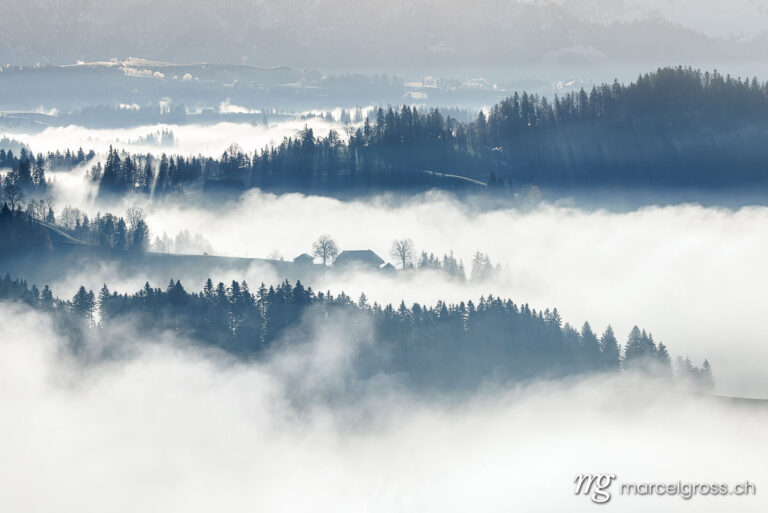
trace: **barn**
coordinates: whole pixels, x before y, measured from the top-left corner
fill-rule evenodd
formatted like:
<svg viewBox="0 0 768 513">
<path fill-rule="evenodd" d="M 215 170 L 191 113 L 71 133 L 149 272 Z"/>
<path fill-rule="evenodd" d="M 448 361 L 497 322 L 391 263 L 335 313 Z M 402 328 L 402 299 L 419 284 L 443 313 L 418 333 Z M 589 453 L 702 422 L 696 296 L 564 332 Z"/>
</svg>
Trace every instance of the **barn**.
<svg viewBox="0 0 768 513">
<path fill-rule="evenodd" d="M 333 264 L 334 267 L 340 269 L 357 267 L 362 268 L 377 269 L 385 262 L 378 255 L 368 248 L 367 250 L 346 250 L 341 252 L 335 260 Z"/>
</svg>

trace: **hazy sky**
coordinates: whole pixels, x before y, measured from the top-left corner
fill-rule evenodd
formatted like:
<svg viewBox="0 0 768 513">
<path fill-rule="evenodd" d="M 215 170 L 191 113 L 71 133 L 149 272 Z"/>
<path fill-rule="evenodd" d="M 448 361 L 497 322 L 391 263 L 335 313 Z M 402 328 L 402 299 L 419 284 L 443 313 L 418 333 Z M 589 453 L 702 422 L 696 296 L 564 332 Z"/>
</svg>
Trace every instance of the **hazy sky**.
<svg viewBox="0 0 768 513">
<path fill-rule="evenodd" d="M 765 56 L 759 45 L 747 47 L 720 44 L 706 38 L 752 37 L 762 33 L 768 19 L 764 4 L 755 0 L 736 0 L 726 3 L 714 0 L 596 0 L 517 1 L 513 0 L 411 0 L 393 3 L 385 0 L 368 0 L 363 3 L 352 0 L 262 0 L 253 2 L 240 0 L 161 1 L 135 0 L 100 2 L 85 0 L 6 0 L 0 7 L 0 63 L 59 63 L 133 56 L 186 62 L 207 61 L 322 68 L 437 67 L 497 66 L 563 62 L 590 63 L 705 58 L 724 60 Z M 614 21 L 643 23 L 618 29 L 606 26 Z"/>
</svg>

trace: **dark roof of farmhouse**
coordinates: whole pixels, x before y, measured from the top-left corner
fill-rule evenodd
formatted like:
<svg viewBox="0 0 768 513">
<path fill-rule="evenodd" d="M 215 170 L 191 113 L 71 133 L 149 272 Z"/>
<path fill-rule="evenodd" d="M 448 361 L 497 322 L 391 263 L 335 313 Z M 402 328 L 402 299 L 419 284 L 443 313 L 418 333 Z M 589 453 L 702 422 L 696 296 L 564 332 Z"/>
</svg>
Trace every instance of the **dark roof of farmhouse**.
<svg viewBox="0 0 768 513">
<path fill-rule="evenodd" d="M 384 263 L 384 260 L 371 250 L 367 249 L 368 250 L 348 250 L 342 251 L 334 261 L 334 265 L 346 265 L 356 263 L 360 263 L 379 266 Z"/>
</svg>

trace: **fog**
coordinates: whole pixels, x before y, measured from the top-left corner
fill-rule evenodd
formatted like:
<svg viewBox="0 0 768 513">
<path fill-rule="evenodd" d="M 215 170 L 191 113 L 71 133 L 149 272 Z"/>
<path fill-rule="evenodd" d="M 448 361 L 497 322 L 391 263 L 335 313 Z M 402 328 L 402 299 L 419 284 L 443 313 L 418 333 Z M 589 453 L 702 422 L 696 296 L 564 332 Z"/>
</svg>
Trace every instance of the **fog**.
<svg viewBox="0 0 768 513">
<path fill-rule="evenodd" d="M 575 494 L 577 475 L 615 475 L 607 508 L 624 512 L 764 512 L 768 471 L 768 325 L 765 321 L 768 203 L 761 188 L 738 192 L 752 172 L 761 129 L 743 105 L 765 106 L 756 91 L 714 79 L 700 92 L 688 72 L 663 72 L 608 95 L 592 88 L 665 66 L 689 66 L 749 77 L 768 73 L 768 0 L 364 0 L 4 0 L 0 1 L 0 136 L 16 151 L 25 144 L 37 155 L 80 148 L 97 156 L 66 172 L 53 157 L 43 177 L 38 164 L 0 170 L 11 211 L 3 209 L 0 284 L 0 313 L 0 512 L 209 512 L 426 513 L 595 511 L 597 495 Z M 132 154 L 220 157 L 226 150 L 253 154 L 309 127 L 322 138 L 335 129 L 343 141 L 375 105 L 408 103 L 468 122 L 516 90 L 528 92 L 518 109 L 502 105 L 489 122 L 447 138 L 435 117 L 415 130 L 407 116 L 385 126 L 361 166 L 334 158 L 308 166 L 311 155 L 285 161 L 297 168 L 290 180 L 253 180 L 279 187 L 306 179 L 306 189 L 337 197 L 251 190 L 234 195 L 240 184 L 223 164 L 221 181 L 186 180 L 186 173 L 103 172 L 104 191 L 88 176 L 111 147 Z M 256 304 L 236 286 L 192 299 L 209 277 L 216 283 L 247 282 L 249 292 L 287 280 L 379 306 L 476 302 L 494 295 L 540 311 L 556 308 L 563 322 L 579 329 L 586 320 L 599 337 L 609 325 L 622 346 L 635 325 L 645 330 L 675 358 L 690 358 L 693 370 L 672 376 L 644 332 L 620 360 L 612 339 L 556 331 L 554 316 L 440 309 L 435 318 L 414 306 L 411 316 L 309 300 L 304 287 L 286 288 Z M 600 137 L 602 122 L 618 126 L 616 148 L 632 143 L 631 131 L 662 128 L 672 134 L 669 144 L 637 144 L 635 166 L 573 136 L 583 125 Z M 325 234 L 343 250 L 371 250 L 398 270 L 299 263 L 291 263 Z M 622 183 L 623 190 L 541 191 L 533 186 L 508 194 L 476 180 L 491 175 L 522 181 L 529 169 L 542 168 L 539 184 L 566 183 L 568 165 L 575 183 Z M 717 489 L 752 483 L 756 496 L 627 496 L 620 485 L 680 484 Z M 736 169 L 728 193 L 716 162 L 690 173 L 641 173 L 648 162 L 691 167 L 720 147 Z M 526 124 L 543 137 L 555 132 L 573 140 L 546 158 L 521 151 Z M 91 218 L 109 212 L 130 222 L 62 230 L 65 207 L 77 207 Z M 422 253 L 461 260 L 467 279 L 417 267 Z M 384 193 L 408 184 L 437 183 L 446 189 L 463 180 L 476 183 L 456 192 Z M 678 122 L 654 114 L 652 101 L 674 106 L 688 86 L 696 102 L 679 102 Z M 558 104 L 555 118 L 537 100 L 592 90 Z M 409 265 L 390 249 L 405 238 L 416 246 Z M 164 289 L 169 293 L 122 300 L 147 284 Z M 632 187 L 645 177 L 645 183 L 692 184 L 690 189 Z M 108 193 L 140 184 L 152 194 Z M 394 134 L 405 145 L 384 160 Z M 494 264 L 478 278 L 472 259 Z M 150 230 L 150 250 L 144 249 L 143 215 Z M 412 179 L 400 172 L 408 167 L 424 173 Z M 416 156 L 411 143 L 432 154 Z"/>
<path fill-rule="evenodd" d="M 232 144 L 238 144 L 250 154 L 257 149 L 261 150 L 266 146 L 279 145 L 285 137 L 292 137 L 306 125 L 316 131 L 316 135 L 326 136 L 331 128 L 344 135 L 344 125 L 339 123 L 319 118 L 311 118 L 304 120 L 298 118 L 288 121 L 274 122 L 266 126 L 247 123 L 232 123 L 226 122 L 209 125 L 190 124 L 186 125 L 163 124 L 142 126 L 130 128 L 96 129 L 73 125 L 62 127 L 50 127 L 38 133 L 15 132 L 11 129 L 2 133 L 8 137 L 27 144 L 35 153 L 44 153 L 77 149 L 81 147 L 87 151 L 91 149 L 100 154 L 106 153 L 110 146 L 135 154 L 148 153 L 156 155 L 162 152 L 177 155 L 199 155 L 218 157 Z M 139 143 L 139 138 L 168 129 L 173 132 L 175 144 L 171 146 L 159 146 Z"/>
<path fill-rule="evenodd" d="M 540 309 L 557 307 L 565 320 L 579 327 L 586 319 L 599 331 L 612 324 L 621 342 L 635 323 L 669 346 L 673 356 L 687 356 L 700 363 L 706 357 L 712 362 L 719 393 L 766 398 L 768 380 L 759 363 L 768 357 L 768 329 L 763 321 L 763 296 L 768 284 L 764 266 L 768 251 L 762 228 L 768 221 L 768 207 L 745 207 L 735 210 L 688 204 L 647 208 L 623 213 L 573 208 L 543 203 L 535 209 L 480 208 L 435 191 L 407 199 L 391 197 L 352 201 L 296 194 L 278 196 L 252 190 L 235 202 L 202 206 L 196 201 L 153 203 L 131 198 L 117 204 L 95 203 L 92 192 L 78 196 L 73 177 L 66 188 L 57 176 L 55 189 L 63 195 L 58 208 L 69 202 L 92 213 L 108 211 L 121 215 L 130 206 L 141 205 L 147 212 L 152 237 L 166 233 L 172 236 L 185 229 L 209 239 L 217 255 L 265 258 L 276 250 L 287 260 L 311 250 L 311 244 L 320 234 L 329 233 L 342 249 L 371 249 L 385 260 L 396 263 L 389 252 L 393 239 L 412 238 L 417 251 L 434 252 L 438 257 L 453 250 L 470 274 L 472 256 L 477 250 L 487 254 L 501 269 L 487 281 L 458 283 L 440 272 L 374 273 L 318 273 L 307 284 L 317 291 L 345 292 L 355 299 L 364 291 L 370 302 L 435 304 L 438 300 L 457 302 L 492 294 Z M 63 275 L 50 286 L 62 297 L 70 297 L 82 282 L 95 291 L 104 283 L 124 293 L 138 290 L 147 279 L 157 286 L 165 286 L 170 278 L 181 279 L 188 290 L 200 290 L 208 274 L 216 281 L 246 280 L 251 286 L 281 282 L 286 276 L 267 265 L 255 262 L 245 271 L 217 265 L 203 273 L 179 267 L 174 276 L 138 272 L 123 276 L 108 264 Z"/>
<path fill-rule="evenodd" d="M 410 396 L 398 388 L 396 379 L 384 376 L 357 383 L 345 355 L 354 351 L 348 333 L 315 329 L 308 344 L 289 353 L 277 353 L 261 363 L 240 364 L 159 333 L 152 341 L 137 339 L 127 327 L 118 338 L 125 349 L 122 358 L 84 362 L 67 351 L 46 317 L 16 305 L 0 304 L 0 397 L 6 421 L 0 424 L 0 478 L 5 485 L 0 508 L 7 511 L 50 511 L 52 503 L 60 511 L 334 511 L 581 511 L 596 508 L 588 497 L 573 495 L 576 474 L 603 472 L 616 474 L 619 482 L 754 482 L 760 488 L 768 476 L 759 456 L 768 448 L 767 409 L 678 394 L 664 387 L 625 376 L 564 383 L 542 383 L 508 390 L 488 389 L 460 401 Z M 616 482 L 607 508 L 623 511 L 723 511 L 762 511 L 759 496 L 743 497 L 632 497 L 620 495 Z M 298 407 L 294 400 L 302 395 L 313 400 Z M 333 391 L 345 401 L 324 399 Z"/>
</svg>

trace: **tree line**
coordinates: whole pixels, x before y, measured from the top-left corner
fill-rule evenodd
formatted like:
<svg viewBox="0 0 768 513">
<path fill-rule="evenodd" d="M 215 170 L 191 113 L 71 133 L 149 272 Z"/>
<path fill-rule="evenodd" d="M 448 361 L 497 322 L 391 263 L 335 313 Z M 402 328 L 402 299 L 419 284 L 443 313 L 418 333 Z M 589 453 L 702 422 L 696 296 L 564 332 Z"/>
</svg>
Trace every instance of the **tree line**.
<svg viewBox="0 0 768 513">
<path fill-rule="evenodd" d="M 437 109 L 426 109 L 407 105 L 377 109 L 358 126 L 343 136 L 333 130 L 321 138 L 309 127 L 273 146 L 248 154 L 235 144 L 216 159 L 201 157 L 137 156 L 123 155 L 119 162 L 113 149 L 105 169 L 97 168 L 93 174 L 107 192 L 132 190 L 161 193 L 208 187 L 238 190 L 254 187 L 275 191 L 327 192 L 392 190 L 434 187 L 515 195 L 531 186 L 564 187 L 587 187 L 597 185 L 710 187 L 716 185 L 745 186 L 766 181 L 764 149 L 768 140 L 768 88 L 767 84 L 678 66 L 643 75 L 631 84 L 612 83 L 549 98 L 524 92 L 507 97 L 471 122 L 461 122 Z M 479 178 L 485 185 L 455 177 Z"/>
<path fill-rule="evenodd" d="M 83 330 L 96 330 L 105 334 L 129 326 L 138 333 L 152 335 L 165 331 L 248 358 L 260 358 L 283 344 L 304 344 L 313 338 L 311 326 L 340 326 L 356 340 L 351 341 L 358 350 L 354 356 L 359 368 L 371 374 L 387 373 L 407 376 L 413 386 L 431 388 L 475 387 L 488 380 L 511 381 L 559 377 L 597 372 L 643 372 L 670 379 L 674 377 L 708 391 L 714 386 L 711 367 L 706 359 L 700 368 L 683 358 L 673 367 L 666 345 L 635 325 L 622 346 L 609 325 L 600 335 L 586 322 L 578 329 L 563 321 L 557 309 L 538 310 L 491 295 L 456 304 L 438 301 L 436 305 L 371 303 L 363 293 L 356 301 L 343 293 L 317 292 L 299 282 L 266 287 L 262 282 L 253 292 L 245 282 L 233 281 L 228 285 L 208 279 L 200 292 L 188 292 L 180 282 L 171 280 L 165 289 L 148 285 L 133 294 L 113 292 L 105 284 L 97 294 L 82 285 L 72 299 L 56 299 L 48 286 L 39 289 L 7 275 L 0 282 L 0 300 L 18 301 L 54 315 L 63 330 L 82 338 Z"/>
<path fill-rule="evenodd" d="M 345 135 L 333 130 L 321 137 L 307 126 L 295 136 L 251 153 L 233 144 L 219 157 L 130 154 L 111 147 L 105 161 L 92 166 L 90 177 L 100 185 L 100 194 L 125 194 L 166 195 L 192 190 L 232 193 L 255 187 L 270 191 L 339 194 L 362 194 L 387 190 L 419 190 L 434 188 L 517 197 L 530 187 L 571 188 L 602 186 L 670 186 L 705 187 L 766 185 L 768 87 L 765 83 L 677 66 L 645 74 L 627 85 L 615 82 L 550 98 L 524 92 L 511 94 L 471 121 L 459 121 L 446 110 L 405 105 L 375 108 L 361 123 L 349 124 Z M 35 156 L 24 147 L 20 156 L 0 149 L 0 167 L 12 168 L 16 185 L 29 191 L 43 186 L 45 169 L 74 167 L 95 156 L 82 150 Z"/>
<path fill-rule="evenodd" d="M 0 256 L 22 256 L 28 251 L 43 252 L 53 250 L 52 235 L 62 241 L 74 244 L 86 244 L 121 250 L 144 251 L 150 249 L 150 231 L 142 209 L 134 207 L 128 208 L 125 217 L 99 212 L 92 219 L 78 208 L 69 206 L 64 207 L 57 218 L 54 211 L 52 195 L 44 200 L 29 200 L 26 209 L 22 211 L 19 204 L 15 206 L 6 202 L 0 205 Z"/>
</svg>

